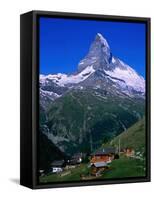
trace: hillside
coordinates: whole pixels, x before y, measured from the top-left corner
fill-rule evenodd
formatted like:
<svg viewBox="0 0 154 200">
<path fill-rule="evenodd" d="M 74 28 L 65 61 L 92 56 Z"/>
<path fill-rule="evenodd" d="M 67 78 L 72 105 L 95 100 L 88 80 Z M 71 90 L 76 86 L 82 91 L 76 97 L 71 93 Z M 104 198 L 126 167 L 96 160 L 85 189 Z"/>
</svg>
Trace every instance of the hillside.
<svg viewBox="0 0 154 200">
<path fill-rule="evenodd" d="M 127 98 L 122 98 L 114 96 L 112 99 L 112 93 L 103 94 L 104 90 L 101 94 L 93 90 L 90 90 L 79 90 L 68 92 L 68 93 L 51 104 L 46 114 L 47 120 L 44 124 L 45 129 L 44 134 L 46 134 L 51 141 L 63 151 L 68 154 L 76 153 L 80 150 L 82 152 L 88 153 L 93 151 L 101 146 L 102 142 L 105 143 L 107 142 L 129 127 L 133 124 L 138 121 L 138 116 L 143 116 L 144 108 L 143 101 L 138 100 L 134 100 Z"/>
<path fill-rule="evenodd" d="M 128 147 L 133 148 L 137 151 L 144 152 L 145 150 L 145 140 L 146 142 L 145 135 L 145 118 L 143 118 L 143 119 L 136 123 L 125 131 L 118 136 L 113 139 L 110 143 L 106 144 L 107 145 L 118 146 L 120 139 L 120 144 L 121 148 L 125 148 Z"/>
</svg>

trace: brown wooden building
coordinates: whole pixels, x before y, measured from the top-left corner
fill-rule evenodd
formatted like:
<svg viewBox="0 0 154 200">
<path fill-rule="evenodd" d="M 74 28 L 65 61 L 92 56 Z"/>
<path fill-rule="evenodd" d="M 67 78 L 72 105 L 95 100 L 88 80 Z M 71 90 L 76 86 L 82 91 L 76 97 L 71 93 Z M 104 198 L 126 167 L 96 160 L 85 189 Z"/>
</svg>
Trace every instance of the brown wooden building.
<svg viewBox="0 0 154 200">
<path fill-rule="evenodd" d="M 109 147 L 105 148 L 100 148 L 102 149 L 95 151 L 97 152 L 92 153 L 91 156 L 90 163 L 93 164 L 98 162 L 102 162 L 109 163 L 113 160 L 116 153 L 116 149 L 112 147 Z"/>
</svg>

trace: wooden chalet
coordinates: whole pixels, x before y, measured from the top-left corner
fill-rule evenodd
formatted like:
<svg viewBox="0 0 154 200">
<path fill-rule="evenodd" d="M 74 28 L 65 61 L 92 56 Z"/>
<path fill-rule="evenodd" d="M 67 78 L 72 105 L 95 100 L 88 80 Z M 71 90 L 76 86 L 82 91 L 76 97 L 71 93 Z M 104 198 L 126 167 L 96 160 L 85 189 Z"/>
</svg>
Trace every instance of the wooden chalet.
<svg viewBox="0 0 154 200">
<path fill-rule="evenodd" d="M 108 147 L 106 148 L 102 148 L 91 154 L 91 158 L 90 163 L 93 164 L 98 162 L 102 162 L 109 163 L 114 159 L 116 153 L 116 149 L 112 147 Z"/>
<path fill-rule="evenodd" d="M 103 162 L 99 162 L 93 163 L 91 165 L 91 175 L 97 176 L 106 169 L 108 168 L 107 163 L 102 161 Z"/>
<path fill-rule="evenodd" d="M 90 165 L 91 163 L 91 175 L 98 176 L 106 169 L 108 168 L 108 163 L 110 163 L 115 157 L 116 153 L 116 149 L 112 147 L 108 147 L 106 148 L 102 148 L 91 154 Z"/>
</svg>

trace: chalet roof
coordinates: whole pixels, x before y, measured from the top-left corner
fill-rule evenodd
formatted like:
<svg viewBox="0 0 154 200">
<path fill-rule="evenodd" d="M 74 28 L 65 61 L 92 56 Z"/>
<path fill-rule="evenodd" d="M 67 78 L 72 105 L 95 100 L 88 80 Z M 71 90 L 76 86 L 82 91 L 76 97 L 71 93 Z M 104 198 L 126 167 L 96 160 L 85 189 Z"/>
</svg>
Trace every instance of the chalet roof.
<svg viewBox="0 0 154 200">
<path fill-rule="evenodd" d="M 102 167 L 107 166 L 107 163 L 105 162 L 98 162 L 91 164 L 94 165 L 96 167 Z"/>
<path fill-rule="evenodd" d="M 63 160 L 56 160 L 52 162 L 51 165 L 53 167 L 62 167 L 64 165 L 65 161 Z"/>
<path fill-rule="evenodd" d="M 107 148 L 102 148 L 98 150 L 91 154 L 91 155 L 95 156 L 93 155 L 102 155 L 111 154 L 116 152 L 116 148 L 112 147 L 105 147 Z"/>
</svg>

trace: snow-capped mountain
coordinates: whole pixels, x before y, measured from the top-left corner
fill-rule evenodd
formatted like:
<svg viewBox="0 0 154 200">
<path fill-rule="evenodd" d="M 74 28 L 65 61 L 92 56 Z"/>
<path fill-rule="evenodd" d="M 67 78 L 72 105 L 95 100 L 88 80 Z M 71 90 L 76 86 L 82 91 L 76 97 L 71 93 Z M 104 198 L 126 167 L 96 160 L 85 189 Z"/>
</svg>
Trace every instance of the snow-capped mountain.
<svg viewBox="0 0 154 200">
<path fill-rule="evenodd" d="M 145 82 L 144 78 L 137 73 L 133 68 L 126 64 L 118 58 L 112 55 L 110 47 L 108 43 L 104 37 L 98 32 L 94 40 L 91 45 L 88 53 L 79 63 L 76 72 L 70 75 L 66 74 L 58 73 L 59 74 L 40 75 L 40 94 L 41 98 L 45 98 L 52 101 L 64 94 L 66 91 L 78 88 L 82 89 L 86 89 L 88 87 L 103 89 L 106 88 L 106 90 L 117 91 L 117 93 L 121 92 L 126 94 L 130 96 L 139 95 L 143 98 L 145 91 Z"/>
<path fill-rule="evenodd" d="M 109 45 L 105 38 L 99 33 L 98 33 L 92 43 L 86 56 L 78 64 L 76 72 L 69 74 L 61 74 L 63 73 L 44 75 L 40 75 L 40 130 L 59 149 L 69 155 L 79 152 L 79 149 L 89 153 L 98 148 L 104 143 L 105 143 L 121 133 L 131 126 L 143 117 L 145 113 L 145 101 L 144 97 L 145 93 L 145 79 L 137 73 L 134 69 L 126 64 L 115 56 L 113 56 Z"/>
</svg>

